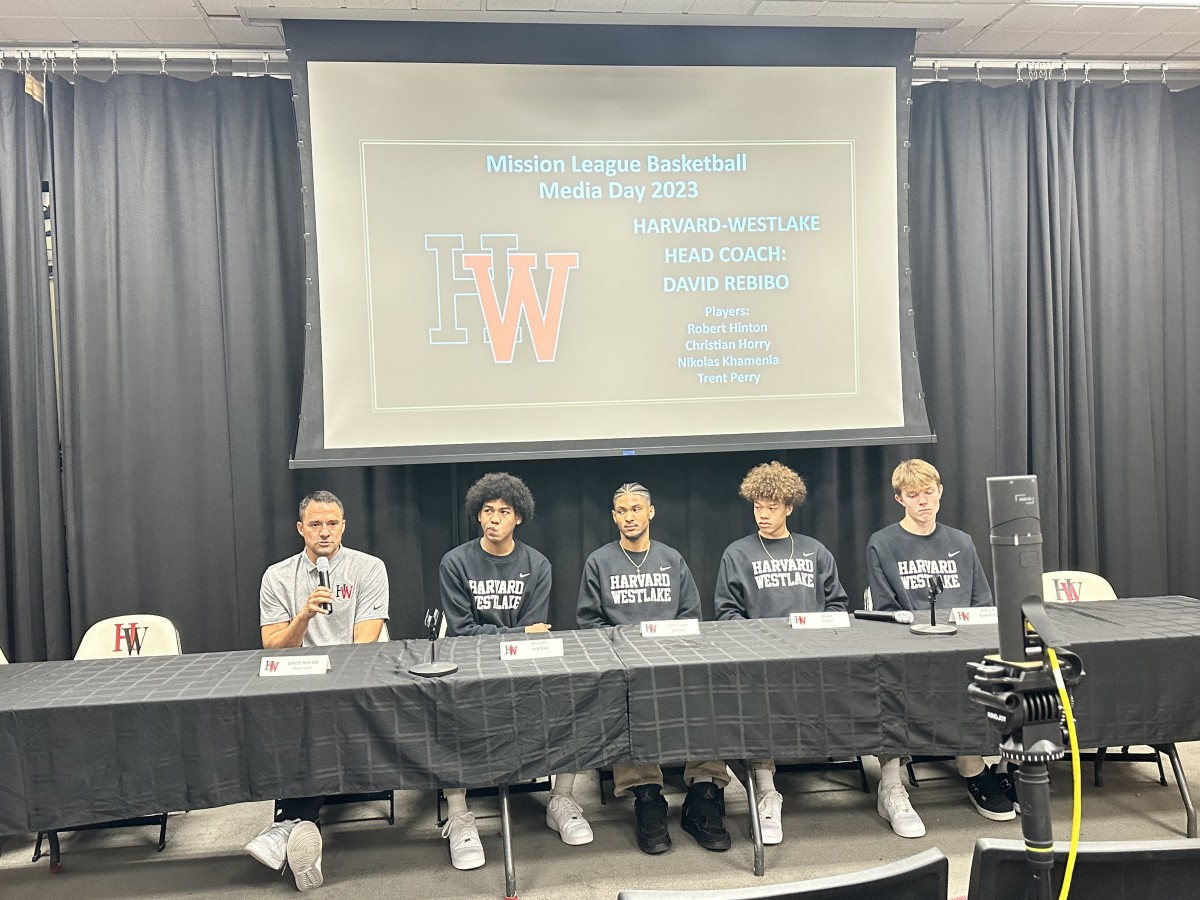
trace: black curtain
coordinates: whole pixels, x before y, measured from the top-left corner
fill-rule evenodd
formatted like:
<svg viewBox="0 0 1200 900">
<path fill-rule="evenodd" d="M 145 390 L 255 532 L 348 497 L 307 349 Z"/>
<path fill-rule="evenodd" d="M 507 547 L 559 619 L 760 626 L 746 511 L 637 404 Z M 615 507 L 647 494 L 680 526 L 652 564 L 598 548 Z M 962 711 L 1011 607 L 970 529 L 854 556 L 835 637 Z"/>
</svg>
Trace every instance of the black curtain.
<svg viewBox="0 0 1200 900">
<path fill-rule="evenodd" d="M 51 299 L 42 195 L 44 148 L 43 106 L 26 93 L 26 78 L 11 71 L 0 71 L 0 424 L 0 618 L 0 648 L 10 660 L 27 661 L 70 655 L 70 619 L 67 605 L 66 565 L 59 458 L 59 433 L 55 386 Z"/>
<path fill-rule="evenodd" d="M 1099 88 L 1042 82 L 1005 88 L 936 83 L 914 95 L 910 191 L 916 327 L 936 446 L 520 462 L 505 467 L 526 478 L 538 499 L 538 515 L 519 532 L 555 563 L 552 622 L 571 628 L 582 559 L 615 534 L 608 512 L 613 487 L 636 478 L 655 491 L 654 538 L 676 546 L 691 563 L 708 609 L 719 556 L 726 543 L 754 529 L 748 506 L 735 495 L 742 474 L 757 462 L 777 455 L 808 477 L 811 494 L 793 525 L 828 544 L 852 596 L 861 595 L 865 538 L 900 515 L 887 482 L 892 466 L 905 455 L 924 454 L 941 468 L 947 484 L 942 520 L 970 530 L 988 564 L 985 476 L 1033 471 L 1041 477 L 1047 566 L 1099 569 L 1122 593 L 1200 592 L 1200 564 L 1189 551 L 1198 529 L 1193 468 L 1198 424 L 1187 400 L 1196 393 L 1197 253 L 1200 224 L 1200 93 L 1171 94 L 1157 86 Z M 304 341 L 302 204 L 289 85 L 272 79 L 217 78 L 191 84 L 160 76 L 117 76 L 103 84 L 54 82 L 51 97 L 55 199 L 59 230 L 63 431 L 71 615 L 60 615 L 47 655 L 65 655 L 90 621 L 129 611 L 163 612 L 177 621 L 188 651 L 258 646 L 257 583 L 266 564 L 298 550 L 295 504 L 313 487 L 334 489 L 347 504 L 347 544 L 382 556 L 391 576 L 393 635 L 415 635 L 425 606 L 437 602 L 436 564 L 444 551 L 477 532 L 461 511 L 463 493 L 487 464 L 289 471 L 286 460 L 295 434 Z M 40 616 L 66 592 L 43 590 L 36 600 L 10 599 L 8 622 Z M 5 493 L 5 524 L 24 512 Z"/>
<path fill-rule="evenodd" d="M 985 476 L 1031 472 L 1039 476 L 1047 569 L 1076 568 L 1104 573 L 1122 596 L 1200 592 L 1200 562 L 1190 550 L 1200 522 L 1198 483 L 1192 462 L 1200 448 L 1195 414 L 1187 402 L 1200 389 L 1197 310 L 1200 299 L 1200 184 L 1197 180 L 1200 92 L 1172 93 L 1158 84 L 1108 88 L 1052 81 L 994 89 L 972 83 L 927 85 L 914 91 L 910 201 L 918 341 L 931 418 L 942 437 L 934 456 L 950 484 L 943 517 L 969 527 L 987 558 Z"/>
</svg>

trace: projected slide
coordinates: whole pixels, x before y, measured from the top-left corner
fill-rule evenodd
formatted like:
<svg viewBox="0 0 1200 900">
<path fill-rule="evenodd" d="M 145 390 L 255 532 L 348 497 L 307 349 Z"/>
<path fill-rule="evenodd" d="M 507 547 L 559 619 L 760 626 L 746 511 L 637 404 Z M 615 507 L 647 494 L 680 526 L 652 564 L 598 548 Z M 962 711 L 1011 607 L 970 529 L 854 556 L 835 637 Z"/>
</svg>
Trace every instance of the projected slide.
<svg viewBox="0 0 1200 900">
<path fill-rule="evenodd" d="M 895 71 L 887 68 L 714 68 L 566 67 L 314 62 L 309 67 L 326 448 L 347 448 L 578 441 L 645 441 L 681 437 L 903 427 L 897 274 Z"/>
</svg>

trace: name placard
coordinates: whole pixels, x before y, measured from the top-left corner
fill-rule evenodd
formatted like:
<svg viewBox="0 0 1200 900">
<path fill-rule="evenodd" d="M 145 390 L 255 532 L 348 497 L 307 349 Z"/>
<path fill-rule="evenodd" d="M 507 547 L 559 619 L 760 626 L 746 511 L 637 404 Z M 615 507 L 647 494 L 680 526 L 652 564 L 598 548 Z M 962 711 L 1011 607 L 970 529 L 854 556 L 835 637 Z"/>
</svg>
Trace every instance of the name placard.
<svg viewBox="0 0 1200 900">
<path fill-rule="evenodd" d="M 307 655 L 303 656 L 263 657 L 261 661 L 259 676 L 323 675 L 332 669 L 328 655 Z"/>
<path fill-rule="evenodd" d="M 563 639 L 559 638 L 542 638 L 533 640 L 515 641 L 502 641 L 500 645 L 500 659 L 504 662 L 538 658 L 559 657 L 564 656 Z"/>
<path fill-rule="evenodd" d="M 819 612 L 791 613 L 788 617 L 789 624 L 794 629 L 821 629 L 844 628 L 850 627 L 850 617 L 846 611 L 823 611 Z"/>
<path fill-rule="evenodd" d="M 958 625 L 973 625 L 998 624 L 998 611 L 996 607 L 956 607 L 951 609 L 951 623 Z"/>
<path fill-rule="evenodd" d="M 642 622 L 640 626 L 642 637 L 657 638 L 699 634 L 699 620 L 694 618 L 685 618 L 681 619 Z"/>
</svg>

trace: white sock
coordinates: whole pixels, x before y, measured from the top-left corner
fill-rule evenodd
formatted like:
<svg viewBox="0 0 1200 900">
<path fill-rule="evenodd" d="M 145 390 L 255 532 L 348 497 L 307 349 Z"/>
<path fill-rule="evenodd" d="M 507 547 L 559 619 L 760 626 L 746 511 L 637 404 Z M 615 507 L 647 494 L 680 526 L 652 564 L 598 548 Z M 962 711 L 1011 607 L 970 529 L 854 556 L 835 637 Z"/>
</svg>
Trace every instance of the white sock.
<svg viewBox="0 0 1200 900">
<path fill-rule="evenodd" d="M 714 783 L 714 779 L 710 776 L 699 776 L 694 778 L 693 777 L 691 784 L 708 783 Z"/>
<path fill-rule="evenodd" d="M 573 787 L 577 773 L 567 773 L 558 775 L 553 777 L 553 785 L 551 793 L 552 796 L 571 796 L 573 792 Z"/>
<path fill-rule="evenodd" d="M 455 788 L 453 789 L 443 789 L 443 793 L 446 799 L 448 808 L 448 816 L 452 817 L 459 814 L 468 812 L 468 808 L 466 798 L 466 790 L 461 788 Z"/>
<path fill-rule="evenodd" d="M 774 780 L 774 772 L 766 768 L 754 768 L 753 773 L 756 789 L 761 794 L 776 791 Z"/>
<path fill-rule="evenodd" d="M 894 758 L 881 759 L 881 774 L 880 789 L 881 791 L 893 785 L 903 787 L 901 776 L 901 760 L 898 756 Z"/>
</svg>

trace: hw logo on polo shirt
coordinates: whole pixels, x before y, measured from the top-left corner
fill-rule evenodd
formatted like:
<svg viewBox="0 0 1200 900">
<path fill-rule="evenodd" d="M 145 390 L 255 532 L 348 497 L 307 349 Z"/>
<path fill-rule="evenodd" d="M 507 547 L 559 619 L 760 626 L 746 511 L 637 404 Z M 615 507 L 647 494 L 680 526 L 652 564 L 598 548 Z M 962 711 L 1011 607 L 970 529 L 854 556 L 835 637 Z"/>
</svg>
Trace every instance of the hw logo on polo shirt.
<svg viewBox="0 0 1200 900">
<path fill-rule="evenodd" d="M 149 626 L 138 627 L 137 622 L 127 624 L 115 623 L 115 640 L 113 653 L 120 653 L 122 649 L 122 643 L 124 641 L 127 655 L 140 655 L 145 637 L 148 632 Z"/>
<path fill-rule="evenodd" d="M 464 251 L 464 235 L 426 234 L 425 248 L 433 254 L 436 271 L 438 325 L 429 330 L 430 345 L 465 344 L 473 341 L 460 313 L 458 300 L 477 300 L 483 319 L 483 343 L 490 345 L 492 360 L 499 365 L 513 362 L 516 344 L 523 342 L 520 324 L 523 317 L 529 334 L 535 359 L 539 362 L 555 362 L 570 272 L 579 267 L 580 254 L 576 252 L 550 252 L 542 254 L 541 267 L 536 253 L 519 251 L 517 235 L 480 235 L 480 252 Z M 544 303 L 539 293 L 536 281 L 545 283 Z M 535 271 L 548 270 L 548 276 L 535 279 Z"/>
<path fill-rule="evenodd" d="M 349 600 L 352 599 L 354 588 L 354 584 L 337 584 L 334 591 L 334 596 L 339 599 Z"/>
</svg>

